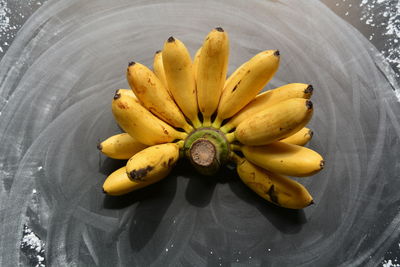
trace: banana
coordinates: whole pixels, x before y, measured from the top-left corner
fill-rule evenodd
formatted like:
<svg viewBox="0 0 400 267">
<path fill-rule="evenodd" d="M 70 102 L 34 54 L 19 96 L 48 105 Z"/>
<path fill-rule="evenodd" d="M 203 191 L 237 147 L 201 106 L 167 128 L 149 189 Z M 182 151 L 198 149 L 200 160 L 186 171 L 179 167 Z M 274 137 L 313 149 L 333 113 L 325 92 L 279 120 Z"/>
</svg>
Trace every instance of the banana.
<svg viewBox="0 0 400 267">
<path fill-rule="evenodd" d="M 256 97 L 256 96 L 265 86 L 271 79 L 277 70 L 279 65 L 280 58 L 278 50 L 267 50 L 258 54 L 244 64 L 228 78 L 229 82 L 225 86 L 219 104 L 216 118 L 212 126 L 219 129 L 223 120 L 232 117 L 252 100 Z"/>
<path fill-rule="evenodd" d="M 292 135 L 286 138 L 279 140 L 282 142 L 295 145 L 303 146 L 308 143 L 311 139 L 313 135 L 313 131 L 311 129 L 304 127 L 304 128 Z"/>
<path fill-rule="evenodd" d="M 228 121 L 226 124 L 221 127 L 221 131 L 228 132 L 239 125 L 242 121 L 271 106 L 288 99 L 295 98 L 299 98 L 310 99 L 312 95 L 313 91 L 312 85 L 300 83 L 292 83 L 270 90 L 269 90 L 260 94 L 253 100 Z"/>
<path fill-rule="evenodd" d="M 197 72 L 199 59 L 202 48 L 200 47 L 197 51 L 193 59 L 193 72 L 195 80 L 196 82 L 197 78 Z"/>
<path fill-rule="evenodd" d="M 171 142 L 177 139 L 184 139 L 188 134 L 176 130 L 161 120 L 156 117 L 139 103 L 139 102 L 136 98 L 123 93 L 119 89 L 114 96 L 112 103 L 112 111 L 115 118 L 121 128 L 139 142 L 146 145 L 152 145 Z"/>
<path fill-rule="evenodd" d="M 167 90 L 169 93 L 169 90 L 167 82 L 163 64 L 163 52 L 160 50 L 159 50 L 154 54 L 153 65 L 153 69 L 154 73 L 159 79 L 163 85 Z"/>
<path fill-rule="evenodd" d="M 253 191 L 266 200 L 278 206 L 293 209 L 302 209 L 314 203 L 312 197 L 305 187 L 299 183 L 287 177 L 269 172 L 255 165 L 244 159 L 237 158 L 237 172 L 241 180 Z"/>
<path fill-rule="evenodd" d="M 207 36 L 202 46 L 197 69 L 196 81 L 197 85 L 197 94 L 199 109 L 203 115 L 203 126 L 207 127 L 211 125 L 211 117 L 217 109 L 221 93 L 225 82 L 227 71 L 229 51 L 229 42 L 227 33 L 222 28 L 218 27 L 211 31 Z"/>
<path fill-rule="evenodd" d="M 198 118 L 198 110 L 196 88 L 196 83 L 194 78 L 191 57 L 185 45 L 179 40 L 171 36 L 164 44 L 162 55 L 163 64 L 168 87 L 175 101 L 184 114 L 193 124 L 196 128 L 200 128 L 201 124 Z"/>
<path fill-rule="evenodd" d="M 291 176 L 300 177 L 310 176 L 320 171 L 324 166 L 324 161 L 321 155 L 314 151 L 308 148 L 296 145 L 294 145 L 282 142 L 275 142 L 268 145 L 262 146 L 242 146 L 241 150 L 247 160 L 256 165 L 274 173 Z"/>
<path fill-rule="evenodd" d="M 158 177 L 158 180 L 154 179 L 146 181 L 134 181 L 130 180 L 128 176 L 126 170 L 125 166 L 115 171 L 110 175 L 108 176 L 103 185 L 103 192 L 109 195 L 114 196 L 118 196 L 123 195 L 138 189 L 145 187 L 149 185 L 157 182 L 165 177 Z"/>
<path fill-rule="evenodd" d="M 297 132 L 307 124 L 311 118 L 313 113 L 313 105 L 310 100 L 299 98 L 293 98 L 279 103 L 268 108 L 246 119 L 239 124 L 235 131 L 226 135 L 227 139 L 231 141 L 235 139 L 241 143 L 247 145 L 265 145 L 287 137 Z"/>
<path fill-rule="evenodd" d="M 131 97 L 132 97 L 137 100 L 137 98 L 134 92 L 130 89 L 120 89 L 116 90 L 115 94 L 127 95 Z"/>
<path fill-rule="evenodd" d="M 134 62 L 130 62 L 127 71 L 127 78 L 129 85 L 143 105 L 151 112 L 164 121 L 175 127 L 184 129 L 186 132 L 190 132 L 194 129 L 186 122 L 185 118 L 175 103 L 162 83 L 152 71 L 142 64 Z"/>
<path fill-rule="evenodd" d="M 100 151 L 107 156 L 114 159 L 130 159 L 133 155 L 147 147 L 147 146 L 139 142 L 127 133 L 122 133 L 110 137 L 102 142 L 97 146 Z"/>
<path fill-rule="evenodd" d="M 126 166 L 126 170 L 128 177 L 133 181 L 140 182 L 146 181 L 159 180 L 163 178 L 168 175 L 179 158 L 179 148 L 178 144 L 174 143 L 165 143 L 167 144 L 156 145 L 145 149 L 139 152 L 129 159 Z"/>
</svg>

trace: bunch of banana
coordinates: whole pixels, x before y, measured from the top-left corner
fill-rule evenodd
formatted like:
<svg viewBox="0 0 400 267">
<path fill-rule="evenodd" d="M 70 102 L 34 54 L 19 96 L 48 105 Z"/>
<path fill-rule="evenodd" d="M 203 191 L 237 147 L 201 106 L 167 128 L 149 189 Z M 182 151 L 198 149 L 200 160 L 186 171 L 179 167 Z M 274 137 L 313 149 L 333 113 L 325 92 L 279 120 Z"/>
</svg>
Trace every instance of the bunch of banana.
<svg viewBox="0 0 400 267">
<path fill-rule="evenodd" d="M 164 44 L 162 49 L 154 54 L 153 71 L 140 63 L 134 62 L 129 63 L 126 76 L 131 89 L 120 89 L 116 91 L 112 103 L 112 111 L 117 122 L 124 132 L 113 136 L 98 144 L 98 149 L 110 158 L 127 160 L 126 166 L 115 171 L 106 180 L 103 186 L 104 192 L 110 195 L 122 195 L 157 182 L 166 177 L 180 157 L 187 157 L 198 171 L 207 175 L 215 174 L 222 165 L 233 161 L 237 166 L 237 172 L 243 183 L 264 199 L 278 206 L 294 209 L 301 209 L 313 203 L 312 197 L 304 186 L 287 176 L 303 177 L 315 174 L 324 167 L 324 160 L 318 153 L 304 146 L 311 140 L 313 132 L 306 126 L 313 114 L 313 105 L 310 99 L 314 89 L 310 84 L 292 83 L 264 92 L 260 92 L 272 78 L 279 66 L 280 54 L 278 50 L 268 50 L 261 52 L 243 64 L 226 79 L 229 53 L 229 42 L 228 35 L 221 27 L 214 29 L 208 34 L 192 60 L 184 43 L 173 37 L 169 37 Z"/>
</svg>

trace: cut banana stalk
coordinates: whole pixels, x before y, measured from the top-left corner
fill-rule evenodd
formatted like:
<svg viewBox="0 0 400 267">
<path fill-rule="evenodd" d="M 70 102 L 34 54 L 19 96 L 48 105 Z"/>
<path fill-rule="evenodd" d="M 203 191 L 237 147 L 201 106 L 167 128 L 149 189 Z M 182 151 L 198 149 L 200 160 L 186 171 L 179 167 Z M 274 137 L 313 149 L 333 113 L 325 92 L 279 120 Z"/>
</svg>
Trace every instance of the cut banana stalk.
<svg viewBox="0 0 400 267">
<path fill-rule="evenodd" d="M 308 84 L 296 83 L 291 83 L 262 93 L 258 95 L 247 105 L 228 121 L 225 125 L 221 127 L 221 131 L 228 132 L 238 126 L 241 122 L 247 118 L 251 117 L 257 113 L 280 102 L 293 98 L 299 98 L 310 99 L 312 95 L 313 91 L 313 87 Z"/>
<path fill-rule="evenodd" d="M 313 106 L 310 100 L 299 98 L 293 98 L 272 106 L 248 118 L 239 124 L 234 133 L 236 139 L 243 144 L 248 145 L 262 145 L 271 143 L 287 137 L 297 132 L 301 129 L 308 123 L 312 116 L 313 110 Z"/>
<path fill-rule="evenodd" d="M 203 116 L 203 126 L 207 127 L 211 125 L 211 117 L 217 109 L 221 93 L 225 82 L 227 71 L 229 51 L 229 42 L 227 33 L 220 27 L 211 31 L 207 36 L 202 46 L 197 67 L 196 84 L 197 82 L 197 96 L 199 109 Z"/>
<path fill-rule="evenodd" d="M 293 209 L 302 209 L 314 203 L 312 197 L 305 187 L 299 183 L 287 177 L 269 172 L 255 165 L 244 159 L 234 156 L 237 167 L 237 172 L 242 181 L 252 190 L 260 196 L 271 203 L 281 207 Z"/>
<path fill-rule="evenodd" d="M 314 151 L 305 147 L 289 144 L 282 142 L 275 142 L 271 144 L 263 146 L 242 146 L 241 149 L 246 159 L 255 164 L 272 172 L 290 176 L 301 177 L 310 176 L 315 174 L 321 170 L 324 166 L 324 161 L 321 155 Z"/>
<path fill-rule="evenodd" d="M 126 169 L 127 174 L 129 178 L 133 181 L 144 181 L 159 180 L 167 176 L 174 166 L 179 158 L 179 146 L 174 143 L 168 143 L 166 144 L 156 145 L 145 149 L 136 154 L 127 162 Z"/>
<path fill-rule="evenodd" d="M 295 145 L 303 146 L 307 144 L 311 139 L 313 135 L 313 131 L 311 129 L 304 127 L 304 128 L 292 135 L 286 138 L 279 140 L 282 142 Z"/>
<path fill-rule="evenodd" d="M 141 143 L 147 145 L 152 145 L 171 142 L 177 139 L 184 139 L 188 134 L 176 130 L 156 117 L 139 103 L 139 101 L 134 97 L 125 94 L 121 94 L 121 92 L 117 91 L 112 102 L 112 111 L 116 120 L 122 129 Z"/>
<path fill-rule="evenodd" d="M 219 103 L 217 116 L 212 127 L 219 128 L 223 120 L 231 117 L 250 102 L 265 86 L 271 79 L 277 70 L 278 68 L 280 59 L 278 50 L 268 50 L 258 54 L 240 67 L 229 79 L 229 81 L 225 86 Z"/>
<path fill-rule="evenodd" d="M 194 77 L 190 54 L 185 46 L 180 40 L 170 37 L 164 44 L 162 59 L 168 86 L 169 89 L 172 94 L 175 101 L 184 114 L 193 124 L 196 128 L 200 128 L 201 124 L 198 118 L 198 110 L 196 88 L 196 83 Z"/>
<path fill-rule="evenodd" d="M 162 83 L 152 71 L 145 66 L 139 63 L 131 62 L 129 65 L 127 72 L 127 79 L 130 86 L 138 98 L 145 107 L 159 118 L 175 127 L 184 129 L 187 132 L 191 132 L 193 129 L 186 121 L 182 113 L 177 106 Z"/>
<path fill-rule="evenodd" d="M 111 158 L 116 159 L 129 159 L 138 152 L 142 150 L 147 147 L 147 146 L 139 142 L 127 133 L 122 133 L 110 137 L 102 142 L 98 145 L 98 149 L 105 155 Z"/>
</svg>

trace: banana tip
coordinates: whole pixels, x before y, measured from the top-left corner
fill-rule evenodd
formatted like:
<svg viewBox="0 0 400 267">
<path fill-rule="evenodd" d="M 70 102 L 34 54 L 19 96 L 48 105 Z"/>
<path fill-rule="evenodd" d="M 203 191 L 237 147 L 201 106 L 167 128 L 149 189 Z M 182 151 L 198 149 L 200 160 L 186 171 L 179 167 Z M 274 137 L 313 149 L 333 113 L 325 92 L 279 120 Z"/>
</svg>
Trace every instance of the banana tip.
<svg viewBox="0 0 400 267">
<path fill-rule="evenodd" d="M 129 62 L 128 65 L 129 67 L 134 65 L 135 64 L 137 63 L 133 61 Z"/>
<path fill-rule="evenodd" d="M 221 27 L 217 27 L 214 29 L 220 32 L 224 32 L 224 29 Z"/>
<path fill-rule="evenodd" d="M 166 40 L 169 42 L 174 42 L 175 40 L 176 39 L 172 36 L 171 36 Z"/>
<path fill-rule="evenodd" d="M 320 163 L 320 168 L 323 169 L 325 165 L 325 161 L 323 160 L 321 160 Z"/>
<path fill-rule="evenodd" d="M 157 54 L 161 53 L 161 50 L 158 50 L 154 53 Z"/>
<path fill-rule="evenodd" d="M 314 200 L 311 200 L 309 204 L 307 205 L 310 206 L 315 204 Z"/>
<path fill-rule="evenodd" d="M 274 53 L 274 55 L 278 57 L 279 55 L 280 57 L 280 51 L 278 50 L 277 49 Z"/>
<path fill-rule="evenodd" d="M 121 93 L 120 95 L 119 90 L 117 90 L 114 95 L 113 99 L 116 100 L 120 98 L 121 97 Z"/>
<path fill-rule="evenodd" d="M 307 85 L 309 86 L 305 89 L 304 93 L 309 94 L 311 94 L 313 91 L 314 90 L 312 85 Z"/>
<path fill-rule="evenodd" d="M 102 188 L 102 192 L 105 194 L 107 194 L 107 193 L 104 188 Z"/>
<path fill-rule="evenodd" d="M 314 132 L 310 129 L 308 133 L 310 137 L 313 137 Z"/>
<path fill-rule="evenodd" d="M 312 101 L 308 100 L 307 99 L 306 104 L 307 109 L 312 109 L 313 108 L 313 104 Z"/>
<path fill-rule="evenodd" d="M 103 148 L 101 144 L 102 143 L 98 143 L 97 145 L 97 149 L 101 151 L 102 151 L 102 147 Z"/>
</svg>

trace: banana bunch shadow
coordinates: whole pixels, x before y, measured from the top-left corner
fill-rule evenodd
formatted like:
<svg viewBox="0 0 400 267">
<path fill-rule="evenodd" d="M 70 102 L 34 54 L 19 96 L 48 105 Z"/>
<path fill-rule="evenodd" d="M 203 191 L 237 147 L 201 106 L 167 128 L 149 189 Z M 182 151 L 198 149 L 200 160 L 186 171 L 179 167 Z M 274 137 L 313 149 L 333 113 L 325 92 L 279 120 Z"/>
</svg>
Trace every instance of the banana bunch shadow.
<svg viewBox="0 0 400 267">
<path fill-rule="evenodd" d="M 120 210 L 136 205 L 135 209 L 130 211 L 132 215 L 127 227 L 129 234 L 131 247 L 133 251 L 141 251 L 153 237 L 164 218 L 167 211 L 171 206 L 173 201 L 176 196 L 178 184 L 180 179 L 188 179 L 184 197 L 187 203 L 192 206 L 201 209 L 206 208 L 210 205 L 215 188 L 219 184 L 227 184 L 232 193 L 240 200 L 248 203 L 257 209 L 264 218 L 277 230 L 285 234 L 295 234 L 301 231 L 302 227 L 307 221 L 304 210 L 300 210 L 283 208 L 267 202 L 242 184 L 235 170 L 231 168 L 222 168 L 212 177 L 193 172 L 193 168 L 188 160 L 181 160 L 167 178 L 149 187 L 120 196 L 111 196 L 105 195 L 103 205 L 105 209 Z M 117 168 L 124 166 L 126 162 L 107 158 L 104 162 L 99 165 L 100 172 L 107 175 Z"/>
</svg>

